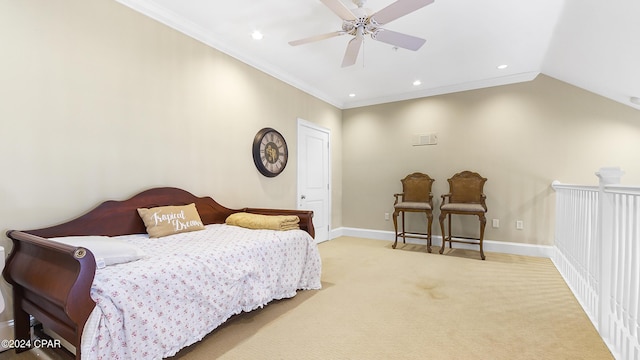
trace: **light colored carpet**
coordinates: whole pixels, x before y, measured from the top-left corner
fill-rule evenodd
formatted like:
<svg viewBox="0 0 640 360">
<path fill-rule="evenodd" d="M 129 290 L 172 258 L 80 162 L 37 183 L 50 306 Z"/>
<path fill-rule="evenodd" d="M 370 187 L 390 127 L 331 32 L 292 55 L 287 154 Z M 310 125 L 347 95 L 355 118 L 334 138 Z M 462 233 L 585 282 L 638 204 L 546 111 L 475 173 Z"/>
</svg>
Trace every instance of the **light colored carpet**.
<svg viewBox="0 0 640 360">
<path fill-rule="evenodd" d="M 315 291 L 300 291 L 295 298 L 273 302 L 263 309 L 237 316 L 194 345 L 181 351 L 174 359 L 187 360 L 222 359 L 490 359 L 612 359 L 611 354 L 549 259 L 490 253 L 482 262 L 477 251 L 453 249 L 440 256 L 435 246 L 432 254 L 426 253 L 424 245 L 401 245 L 393 251 L 391 242 L 342 237 L 319 245 L 323 261 L 323 289 Z"/>
<path fill-rule="evenodd" d="M 300 292 L 295 298 L 272 303 L 260 311 L 239 316 L 207 337 L 203 342 L 178 354 L 182 360 L 221 359 L 520 359 L 612 359 L 611 354 L 549 259 L 489 253 L 486 261 L 480 261 L 478 251 L 452 250 L 443 255 L 426 253 L 423 245 L 403 245 L 393 251 L 389 242 L 344 237 L 320 244 L 323 262 L 323 290 Z"/>
</svg>

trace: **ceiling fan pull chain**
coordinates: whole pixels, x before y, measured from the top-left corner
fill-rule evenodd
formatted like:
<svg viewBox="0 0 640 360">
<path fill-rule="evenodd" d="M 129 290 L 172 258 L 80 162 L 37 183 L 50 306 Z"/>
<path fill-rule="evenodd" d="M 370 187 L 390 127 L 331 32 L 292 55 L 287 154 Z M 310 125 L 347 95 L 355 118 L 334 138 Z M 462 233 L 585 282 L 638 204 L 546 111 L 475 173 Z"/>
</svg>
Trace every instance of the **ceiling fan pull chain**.
<svg viewBox="0 0 640 360">
<path fill-rule="evenodd" d="M 365 56 L 365 50 L 364 52 L 365 47 L 364 47 L 365 45 L 363 44 L 363 68 L 365 68 L 365 61 L 367 58 Z"/>
</svg>

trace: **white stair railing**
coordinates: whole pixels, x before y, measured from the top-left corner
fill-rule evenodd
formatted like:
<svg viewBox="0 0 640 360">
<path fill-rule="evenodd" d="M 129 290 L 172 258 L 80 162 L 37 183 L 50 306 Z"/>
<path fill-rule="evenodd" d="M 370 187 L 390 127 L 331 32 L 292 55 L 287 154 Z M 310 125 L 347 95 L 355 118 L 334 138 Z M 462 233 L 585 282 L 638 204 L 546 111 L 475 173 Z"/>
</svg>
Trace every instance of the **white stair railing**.
<svg viewBox="0 0 640 360">
<path fill-rule="evenodd" d="M 640 360 L 640 187 L 628 187 L 618 185 L 623 172 L 618 168 L 603 168 L 596 174 L 600 181 L 599 186 L 567 185 L 555 181 L 552 185 L 556 192 L 556 217 L 555 250 L 552 260 L 580 303 L 616 359 L 623 360 Z"/>
</svg>

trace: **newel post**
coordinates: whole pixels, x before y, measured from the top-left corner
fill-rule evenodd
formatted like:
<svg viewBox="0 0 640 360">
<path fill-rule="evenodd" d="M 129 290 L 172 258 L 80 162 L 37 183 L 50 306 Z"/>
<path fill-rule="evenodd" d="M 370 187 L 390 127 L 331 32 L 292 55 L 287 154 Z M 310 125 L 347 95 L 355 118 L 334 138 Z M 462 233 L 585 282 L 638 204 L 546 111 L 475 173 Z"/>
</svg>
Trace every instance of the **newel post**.
<svg viewBox="0 0 640 360">
<path fill-rule="evenodd" d="M 613 271 L 613 250 L 615 236 L 614 219 L 614 195 L 605 191 L 608 185 L 613 185 L 620 184 L 621 178 L 624 173 L 619 167 L 603 167 L 595 174 L 599 179 L 598 231 L 597 233 L 599 245 L 600 257 L 600 265 L 598 282 L 599 286 L 598 330 L 603 339 L 610 339 L 610 334 L 611 296 L 611 291 Z"/>
</svg>

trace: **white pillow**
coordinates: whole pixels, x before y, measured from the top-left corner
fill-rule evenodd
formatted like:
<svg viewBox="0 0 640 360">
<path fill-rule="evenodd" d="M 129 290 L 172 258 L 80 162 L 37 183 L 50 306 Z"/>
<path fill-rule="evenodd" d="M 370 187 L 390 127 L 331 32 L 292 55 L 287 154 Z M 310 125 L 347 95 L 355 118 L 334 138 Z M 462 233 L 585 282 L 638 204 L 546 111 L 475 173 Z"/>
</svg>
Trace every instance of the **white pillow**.
<svg viewBox="0 0 640 360">
<path fill-rule="evenodd" d="M 118 239 L 105 236 L 69 236 L 67 237 L 48 238 L 50 240 L 70 245 L 83 247 L 91 251 L 95 258 L 97 268 L 101 269 L 106 266 L 129 262 L 137 260 L 145 256 L 144 252 L 137 246 Z"/>
</svg>

